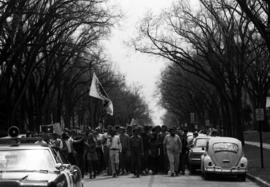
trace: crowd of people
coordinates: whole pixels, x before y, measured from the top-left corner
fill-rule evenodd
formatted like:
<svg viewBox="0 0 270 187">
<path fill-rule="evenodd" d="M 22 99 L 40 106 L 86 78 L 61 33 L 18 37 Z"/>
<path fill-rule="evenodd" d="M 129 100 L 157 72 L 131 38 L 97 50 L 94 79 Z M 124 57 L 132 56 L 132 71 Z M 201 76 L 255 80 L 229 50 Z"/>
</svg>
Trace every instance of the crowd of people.
<svg viewBox="0 0 270 187">
<path fill-rule="evenodd" d="M 95 128 L 97 129 L 90 129 L 82 133 L 77 133 L 74 131 L 66 131 L 60 136 L 54 134 L 47 142 L 59 152 L 69 163 L 77 165 L 81 169 L 82 175 L 89 174 L 89 178 L 94 178 L 98 175 L 106 172 L 106 174 L 115 177 L 132 173 L 137 177 L 141 175 L 156 174 L 168 174 L 171 176 L 176 176 L 180 174 L 184 175 L 187 162 L 188 147 L 187 136 L 187 131 L 174 128 L 168 128 L 165 126 L 144 127 L 138 126 L 128 126 L 124 127 L 120 126 L 108 126 L 108 129 Z M 41 141 L 36 143 L 42 143 L 43 139 Z"/>
</svg>

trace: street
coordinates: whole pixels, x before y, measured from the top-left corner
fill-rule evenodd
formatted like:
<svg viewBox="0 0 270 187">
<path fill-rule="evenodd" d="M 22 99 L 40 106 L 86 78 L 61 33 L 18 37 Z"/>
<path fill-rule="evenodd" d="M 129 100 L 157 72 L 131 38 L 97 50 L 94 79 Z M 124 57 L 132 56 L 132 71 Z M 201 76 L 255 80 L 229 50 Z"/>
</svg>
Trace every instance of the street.
<svg viewBox="0 0 270 187">
<path fill-rule="evenodd" d="M 84 187 L 127 187 L 125 186 L 132 187 L 190 187 L 226 187 L 230 186 L 231 187 L 252 187 L 259 186 L 254 183 L 248 180 L 245 182 L 240 182 L 234 179 L 214 179 L 206 181 L 199 175 L 188 175 L 182 176 L 182 175 L 175 177 L 171 177 L 164 175 L 155 175 L 141 176 L 140 178 L 136 178 L 131 175 L 125 176 L 120 176 L 116 178 L 112 178 L 111 176 L 99 176 L 95 179 L 91 179 L 85 178 L 84 181 Z"/>
</svg>

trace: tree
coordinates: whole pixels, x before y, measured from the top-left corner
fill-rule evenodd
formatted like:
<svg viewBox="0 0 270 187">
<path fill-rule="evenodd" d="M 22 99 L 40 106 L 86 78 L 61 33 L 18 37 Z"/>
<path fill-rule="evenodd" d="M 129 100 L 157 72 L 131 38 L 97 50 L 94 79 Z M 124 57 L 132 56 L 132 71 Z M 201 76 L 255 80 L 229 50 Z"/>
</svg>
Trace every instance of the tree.
<svg viewBox="0 0 270 187">
<path fill-rule="evenodd" d="M 2 1 L 0 8 L 0 41 L 1 45 L 0 50 L 0 82 L 1 98 L 3 98 L 0 102 L 1 106 L 2 122 L 7 125 L 15 123 L 22 124 L 22 121 L 33 124 L 32 129 L 48 120 L 43 120 L 52 114 L 46 114 L 51 108 L 58 121 L 60 119 L 63 100 L 63 96 L 66 92 L 66 87 L 73 88 L 74 93 L 81 94 L 79 90 L 84 81 L 84 86 L 89 86 L 83 79 L 88 71 L 92 68 L 91 62 L 99 62 L 96 60 L 98 53 L 98 41 L 108 33 L 116 17 L 105 6 L 105 1 L 83 1 L 61 0 L 57 1 L 47 0 L 37 0 L 33 1 L 25 0 L 20 1 Z"/>
<path fill-rule="evenodd" d="M 252 49 L 249 48 L 253 32 L 249 31 L 249 21 L 245 19 L 244 15 L 239 15 L 237 5 L 233 4 L 231 6 L 227 6 L 226 2 L 208 1 L 201 0 L 203 8 L 195 15 L 190 8 L 180 3 L 168 12 L 161 15 L 167 18 L 162 20 L 159 16 L 156 20 L 150 16 L 145 19 L 140 28 L 141 38 L 137 38 L 134 45 L 137 50 L 144 53 L 161 56 L 168 59 L 182 68 L 186 72 L 193 74 L 214 87 L 219 94 L 221 102 L 224 106 L 224 117 L 226 125 L 230 135 L 235 136 L 243 140 L 242 105 L 242 96 L 245 76 L 250 65 L 253 60 L 248 55 Z"/>
<path fill-rule="evenodd" d="M 184 123 L 190 123 L 190 114 L 191 112 L 196 114 L 196 123 L 202 128 L 206 119 L 210 119 L 207 117 L 211 117 L 211 120 L 215 127 L 219 124 L 222 117 L 220 107 L 220 100 L 217 92 L 213 87 L 197 77 L 192 74 L 183 71 L 180 67 L 175 64 L 170 64 L 162 74 L 161 83 L 160 81 L 159 87 L 161 94 L 161 104 L 170 114 L 174 114 L 179 122 Z M 211 114 L 211 116 L 207 116 L 207 114 Z"/>
<path fill-rule="evenodd" d="M 248 0 L 236 0 L 236 2 L 240 5 L 241 9 L 242 12 L 239 13 L 242 14 L 243 11 L 249 20 L 250 19 L 258 31 L 261 35 L 265 42 L 268 48 L 269 53 L 270 51 L 270 2 L 267 0 L 254 0 L 256 1 Z"/>
</svg>

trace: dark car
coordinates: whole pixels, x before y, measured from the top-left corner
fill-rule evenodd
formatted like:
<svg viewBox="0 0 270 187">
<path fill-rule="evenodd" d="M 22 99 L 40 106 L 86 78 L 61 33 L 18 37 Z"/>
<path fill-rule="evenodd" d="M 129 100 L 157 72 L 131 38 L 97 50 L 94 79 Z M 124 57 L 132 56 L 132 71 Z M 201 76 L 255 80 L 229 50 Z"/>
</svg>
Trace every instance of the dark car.
<svg viewBox="0 0 270 187">
<path fill-rule="evenodd" d="M 77 166 L 73 166 L 67 163 L 60 153 L 45 144 L 37 144 L 33 143 L 26 138 L 22 139 L 10 139 L 10 142 L 6 138 L 4 143 L 0 141 L 0 186 L 18 187 L 22 186 L 27 187 L 54 187 L 58 186 L 73 187 L 79 187 L 83 186 L 81 174 L 80 170 Z"/>
<path fill-rule="evenodd" d="M 193 140 L 193 142 L 190 148 L 188 157 L 189 167 L 190 173 L 194 173 L 195 170 L 201 168 L 201 156 L 204 154 L 206 147 L 207 142 L 210 137 L 205 135 L 201 135 L 199 136 Z"/>
</svg>

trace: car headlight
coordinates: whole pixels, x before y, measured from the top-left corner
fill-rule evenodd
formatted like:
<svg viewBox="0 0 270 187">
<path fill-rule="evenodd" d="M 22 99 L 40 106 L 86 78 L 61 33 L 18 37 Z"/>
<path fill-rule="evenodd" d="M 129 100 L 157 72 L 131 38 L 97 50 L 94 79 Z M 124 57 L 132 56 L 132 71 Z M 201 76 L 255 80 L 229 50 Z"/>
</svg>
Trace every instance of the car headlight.
<svg viewBox="0 0 270 187">
<path fill-rule="evenodd" d="M 206 166 L 210 166 L 210 167 L 214 165 L 211 159 L 207 154 L 204 158 L 204 165 Z"/>
<path fill-rule="evenodd" d="M 246 157 L 242 157 L 240 160 L 239 165 L 238 166 L 242 168 L 246 168 L 248 163 L 248 162 Z"/>
</svg>

